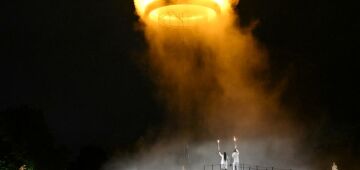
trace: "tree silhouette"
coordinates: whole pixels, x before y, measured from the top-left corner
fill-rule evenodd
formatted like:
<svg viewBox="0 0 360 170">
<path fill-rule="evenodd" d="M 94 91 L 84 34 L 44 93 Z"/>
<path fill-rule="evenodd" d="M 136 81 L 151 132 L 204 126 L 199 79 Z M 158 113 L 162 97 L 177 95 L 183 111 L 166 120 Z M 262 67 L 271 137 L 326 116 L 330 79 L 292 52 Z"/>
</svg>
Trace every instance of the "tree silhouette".
<svg viewBox="0 0 360 170">
<path fill-rule="evenodd" d="M 49 170 L 64 169 L 67 161 L 66 149 L 56 147 L 53 141 L 53 138 L 47 126 L 43 115 L 42 111 L 25 106 L 6 109 L 0 112 L 0 168 L 5 169 L 18 169 L 21 165 L 26 164 L 35 168 L 38 170 Z"/>
</svg>

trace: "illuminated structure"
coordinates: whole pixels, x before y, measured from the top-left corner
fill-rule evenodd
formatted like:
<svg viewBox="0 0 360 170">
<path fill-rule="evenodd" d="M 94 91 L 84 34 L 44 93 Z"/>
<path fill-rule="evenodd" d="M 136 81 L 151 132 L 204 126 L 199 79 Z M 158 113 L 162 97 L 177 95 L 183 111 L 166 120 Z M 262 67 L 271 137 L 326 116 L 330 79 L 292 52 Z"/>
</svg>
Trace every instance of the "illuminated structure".
<svg viewBox="0 0 360 170">
<path fill-rule="evenodd" d="M 163 0 L 135 0 L 135 5 L 137 12 L 143 21 L 148 22 L 155 23 L 166 26 L 185 26 L 202 25 L 214 21 L 221 15 L 230 8 L 231 4 L 228 0 L 179 0 L 175 1 Z"/>
</svg>

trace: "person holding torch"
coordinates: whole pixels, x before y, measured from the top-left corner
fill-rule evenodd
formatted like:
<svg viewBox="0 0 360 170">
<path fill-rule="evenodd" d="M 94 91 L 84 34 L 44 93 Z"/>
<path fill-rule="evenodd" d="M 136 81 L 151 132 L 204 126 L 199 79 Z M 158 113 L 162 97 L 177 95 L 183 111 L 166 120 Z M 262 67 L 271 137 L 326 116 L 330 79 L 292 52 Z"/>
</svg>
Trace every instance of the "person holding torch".
<svg viewBox="0 0 360 170">
<path fill-rule="evenodd" d="M 235 136 L 234 137 L 234 146 L 235 148 L 232 154 L 233 161 L 232 166 L 233 164 L 233 170 L 239 170 L 239 152 L 237 148 L 237 145 L 236 140 L 237 140 Z"/>
<path fill-rule="evenodd" d="M 217 140 L 218 146 L 218 151 L 219 155 L 221 158 L 221 165 L 220 163 L 221 167 L 221 170 L 227 170 L 228 165 L 227 160 L 227 156 L 226 152 L 221 153 L 220 150 L 220 140 Z"/>
</svg>

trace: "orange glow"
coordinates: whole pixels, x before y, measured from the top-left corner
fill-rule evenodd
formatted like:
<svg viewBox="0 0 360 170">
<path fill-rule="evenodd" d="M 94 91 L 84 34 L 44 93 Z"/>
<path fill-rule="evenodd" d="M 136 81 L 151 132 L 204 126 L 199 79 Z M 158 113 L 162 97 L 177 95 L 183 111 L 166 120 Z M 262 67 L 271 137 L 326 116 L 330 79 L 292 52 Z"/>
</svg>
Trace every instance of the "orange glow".
<svg viewBox="0 0 360 170">
<path fill-rule="evenodd" d="M 215 20 L 220 16 L 231 10 L 231 6 L 238 1 L 234 0 L 134 0 L 135 7 L 138 14 L 142 20 L 146 22 L 157 23 L 161 25 L 174 26 L 183 26 L 200 25 L 206 23 L 211 22 Z"/>
<path fill-rule="evenodd" d="M 156 1 L 157 0 L 134 0 L 135 7 L 137 11 L 138 15 L 143 16 L 148 5 Z"/>
<path fill-rule="evenodd" d="M 216 18 L 216 11 L 210 8 L 204 6 L 188 4 L 181 4 L 177 5 L 170 5 L 158 8 L 154 10 L 149 13 L 149 19 L 154 22 L 156 22 L 162 25 L 173 26 L 183 26 L 200 24 L 212 21 Z"/>
</svg>

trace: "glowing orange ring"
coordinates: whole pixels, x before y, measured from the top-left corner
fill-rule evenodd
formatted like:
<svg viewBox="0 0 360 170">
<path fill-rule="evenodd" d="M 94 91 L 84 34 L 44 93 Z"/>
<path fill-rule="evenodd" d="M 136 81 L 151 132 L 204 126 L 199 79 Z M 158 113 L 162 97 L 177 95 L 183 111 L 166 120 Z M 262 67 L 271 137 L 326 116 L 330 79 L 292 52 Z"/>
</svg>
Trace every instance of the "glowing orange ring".
<svg viewBox="0 0 360 170">
<path fill-rule="evenodd" d="M 170 3 L 164 4 L 159 1 L 155 1 L 147 5 L 144 12 L 144 16 L 151 21 L 157 23 L 169 26 L 187 26 L 191 25 L 202 24 L 213 20 L 219 15 L 221 11 L 219 5 L 214 2 L 198 3 L 174 3 L 168 4 Z"/>
</svg>

